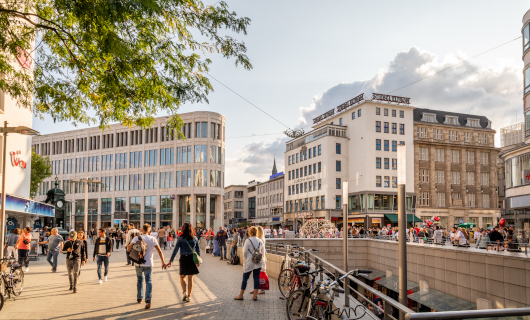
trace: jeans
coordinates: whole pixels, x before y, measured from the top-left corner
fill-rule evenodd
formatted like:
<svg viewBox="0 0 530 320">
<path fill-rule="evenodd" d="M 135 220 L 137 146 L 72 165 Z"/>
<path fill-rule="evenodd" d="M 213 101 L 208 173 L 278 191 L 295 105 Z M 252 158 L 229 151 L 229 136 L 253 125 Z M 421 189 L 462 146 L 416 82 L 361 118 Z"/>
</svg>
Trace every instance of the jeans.
<svg viewBox="0 0 530 320">
<path fill-rule="evenodd" d="M 66 264 L 69 278 L 70 286 L 74 289 L 76 289 L 77 282 L 79 274 L 81 261 L 80 259 L 70 259 L 66 258 Z"/>
<path fill-rule="evenodd" d="M 259 289 L 259 277 L 261 269 L 262 268 L 258 268 L 251 271 L 247 272 L 243 274 L 243 279 L 241 287 L 241 290 L 245 290 L 247 285 L 247 283 L 251 273 L 253 274 L 254 285 L 254 289 Z"/>
<path fill-rule="evenodd" d="M 101 280 L 102 280 L 101 273 L 101 269 L 103 262 L 104 264 L 105 269 L 104 272 L 104 276 L 107 276 L 109 268 L 109 257 L 108 257 L 104 255 L 98 255 L 97 260 L 97 269 L 98 279 Z"/>
<path fill-rule="evenodd" d="M 23 249 L 18 249 L 18 262 L 21 266 L 24 264 L 26 268 L 29 266 L 29 250 Z"/>
<path fill-rule="evenodd" d="M 137 299 L 141 300 L 142 298 L 143 300 L 144 293 L 143 286 L 144 276 L 145 278 L 146 288 L 145 299 L 146 303 L 151 301 L 152 285 L 152 267 L 142 267 L 136 266 L 137 282 Z"/>
<path fill-rule="evenodd" d="M 9 258 L 11 257 L 11 253 L 12 254 L 14 259 L 17 260 L 18 260 L 18 250 L 13 246 L 8 246 L 7 249 L 7 253 L 6 257 Z"/>
<path fill-rule="evenodd" d="M 57 270 L 57 262 L 59 254 L 59 250 L 49 250 L 47 256 L 47 260 L 50 265 L 51 265 L 54 272 Z M 52 259 L 53 257 L 53 261 L 52 263 Z"/>
<path fill-rule="evenodd" d="M 220 255 L 220 257 L 224 259 L 227 259 L 227 249 L 226 242 L 225 244 L 219 245 Z M 223 257 L 223 247 L 224 249 L 224 258 Z"/>
<path fill-rule="evenodd" d="M 213 247 L 212 246 L 212 241 L 213 240 L 209 239 L 207 241 L 206 239 L 207 246 Z"/>
<path fill-rule="evenodd" d="M 233 256 L 237 254 L 237 246 L 233 246 L 231 249 L 231 258 L 232 260 Z"/>
</svg>

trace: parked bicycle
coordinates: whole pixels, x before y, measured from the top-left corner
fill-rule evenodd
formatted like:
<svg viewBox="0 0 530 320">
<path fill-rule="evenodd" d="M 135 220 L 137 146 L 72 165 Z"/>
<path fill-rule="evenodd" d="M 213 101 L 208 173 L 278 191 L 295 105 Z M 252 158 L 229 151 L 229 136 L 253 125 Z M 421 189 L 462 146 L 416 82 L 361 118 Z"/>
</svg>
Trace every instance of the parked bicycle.
<svg viewBox="0 0 530 320">
<path fill-rule="evenodd" d="M 311 287 L 305 287 L 292 292 L 287 300 L 287 313 L 289 320 L 315 319 L 316 320 L 331 320 L 333 315 L 337 316 L 340 320 L 343 314 L 347 315 L 348 319 L 352 320 L 361 319 L 366 313 L 366 309 L 362 304 L 348 310 L 337 308 L 333 309 L 334 299 L 334 293 L 344 293 L 344 289 L 339 286 L 340 281 L 352 274 L 356 276 L 360 273 L 371 273 L 371 270 L 364 270 L 354 269 L 341 277 L 331 282 L 327 280 L 318 283 L 315 289 Z M 322 295 L 332 293 L 327 300 L 322 299 Z M 304 273 L 299 276 L 304 276 Z"/>
<path fill-rule="evenodd" d="M 310 263 L 305 262 L 299 259 L 303 254 L 313 251 L 314 253 L 319 251 L 316 249 L 311 249 L 296 253 L 292 252 L 287 255 L 289 259 L 285 269 L 281 271 L 278 277 L 278 284 L 280 292 L 284 298 L 289 296 L 290 292 L 296 290 L 302 286 L 303 282 L 300 273 L 304 273 L 310 270 Z"/>
<path fill-rule="evenodd" d="M 5 258 L 0 261 L 0 286 L 1 284 L 0 295 L 3 297 L 10 298 L 14 298 L 22 293 L 24 281 L 24 273 L 21 265 L 17 263 L 14 259 L 9 259 Z"/>
</svg>

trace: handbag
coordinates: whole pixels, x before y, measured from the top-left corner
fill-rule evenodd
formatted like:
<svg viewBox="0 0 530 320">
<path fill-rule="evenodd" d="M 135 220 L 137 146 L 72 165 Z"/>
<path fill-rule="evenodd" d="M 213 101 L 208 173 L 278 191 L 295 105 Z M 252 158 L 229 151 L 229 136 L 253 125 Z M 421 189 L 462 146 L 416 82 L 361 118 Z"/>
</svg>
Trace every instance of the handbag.
<svg viewBox="0 0 530 320">
<path fill-rule="evenodd" d="M 191 251 L 192 249 L 193 255 L 193 260 L 196 266 L 197 265 L 202 264 L 202 259 L 192 248 L 187 240 L 185 240 L 188 245 L 190 249 Z"/>
<path fill-rule="evenodd" d="M 269 279 L 267 273 L 263 271 L 260 272 L 259 281 L 259 289 L 264 290 L 269 290 Z"/>
</svg>

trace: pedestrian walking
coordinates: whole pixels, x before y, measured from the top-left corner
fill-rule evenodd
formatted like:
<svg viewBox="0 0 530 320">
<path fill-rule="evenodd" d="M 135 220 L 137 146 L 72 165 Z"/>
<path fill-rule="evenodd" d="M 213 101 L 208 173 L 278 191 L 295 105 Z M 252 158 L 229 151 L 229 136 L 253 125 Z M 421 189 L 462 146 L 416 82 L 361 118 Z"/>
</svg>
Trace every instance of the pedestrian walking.
<svg viewBox="0 0 530 320">
<path fill-rule="evenodd" d="M 102 228 L 98 230 L 98 237 L 95 242 L 93 256 L 93 261 L 95 261 L 97 256 L 97 266 L 98 284 L 101 284 L 103 281 L 102 277 L 101 272 L 102 265 L 104 265 L 104 280 L 106 283 L 109 269 L 109 258 L 111 253 L 112 247 L 112 242 L 109 237 L 106 237 L 105 230 Z"/>
<path fill-rule="evenodd" d="M 58 257 L 59 253 L 62 251 L 63 247 L 64 241 L 62 236 L 58 235 L 58 229 L 52 227 L 50 237 L 43 243 L 38 244 L 48 244 L 49 250 L 47 256 L 47 261 L 52 267 L 51 273 L 55 273 L 57 269 Z"/>
<path fill-rule="evenodd" d="M 16 247 L 18 250 L 18 263 L 22 266 L 24 263 L 25 267 L 25 272 L 29 272 L 29 255 L 31 239 L 31 235 L 30 233 L 31 229 L 29 227 L 25 227 L 22 233 L 18 238 L 17 242 Z"/>
<path fill-rule="evenodd" d="M 262 259 L 265 255 L 264 244 L 256 237 L 257 233 L 257 228 L 253 225 L 248 231 L 249 236 L 248 241 L 245 242 L 243 250 L 244 255 L 243 264 L 243 278 L 239 295 L 234 298 L 234 300 L 244 300 L 244 292 L 246 289 L 247 283 L 251 273 L 254 281 L 253 300 L 257 300 L 257 296 L 259 287 L 259 277 L 261 269 L 264 268 L 264 260 Z M 261 258 L 258 258 L 260 254 Z"/>
<path fill-rule="evenodd" d="M 263 253 L 262 259 L 264 262 L 261 271 L 266 272 L 266 253 L 265 244 L 266 242 L 264 233 L 264 229 L 260 226 L 258 226 L 257 229 L 257 233 L 256 237 L 260 240 L 262 241 L 264 250 L 264 255 Z M 265 294 L 265 291 L 263 290 L 258 290 L 258 294 Z"/>
<path fill-rule="evenodd" d="M 145 278 L 145 309 L 150 309 L 151 305 L 152 291 L 152 279 L 154 263 L 153 256 L 155 250 L 156 250 L 162 263 L 162 269 L 164 270 L 166 266 L 163 253 L 159 246 L 157 239 L 149 235 L 151 230 L 151 225 L 145 223 L 142 228 L 142 236 L 136 236 L 127 247 L 127 251 L 131 251 L 134 244 L 135 244 L 139 241 L 145 242 L 146 248 L 144 257 L 145 263 L 136 266 L 137 284 L 137 302 L 141 303 L 144 296 L 144 288 L 143 284 Z"/>
<path fill-rule="evenodd" d="M 161 248 L 163 247 L 164 249 L 165 250 L 167 246 L 166 241 L 166 229 L 164 228 L 160 228 L 158 231 L 158 241 Z"/>
<path fill-rule="evenodd" d="M 233 232 L 233 237 L 231 249 L 231 253 L 230 255 L 232 260 L 234 255 L 237 255 L 237 251 L 239 239 L 240 235 L 236 228 L 234 228 L 232 234 Z"/>
<path fill-rule="evenodd" d="M 82 265 L 86 264 L 88 261 L 88 245 L 84 231 L 79 231 L 77 235 L 78 240 L 82 241 L 85 248 L 84 253 L 84 254 L 81 258 L 81 262 L 85 262 Z M 81 273 L 81 269 L 80 267 L 78 274 L 78 278 L 79 278 Z"/>
<path fill-rule="evenodd" d="M 226 260 L 227 258 L 227 250 L 226 241 L 228 238 L 226 231 L 224 231 L 222 227 L 219 227 L 219 230 L 217 234 L 217 239 L 219 247 L 220 252 L 220 260 Z M 224 249 L 224 255 L 223 252 L 223 247 Z"/>
<path fill-rule="evenodd" d="M 19 236 L 21 232 L 19 228 L 15 228 L 8 236 L 6 240 L 5 246 L 7 250 L 6 258 L 10 258 L 13 254 L 13 258 L 17 261 L 18 259 L 18 255 L 17 244 Z"/>
<path fill-rule="evenodd" d="M 167 245 L 169 249 L 170 251 L 172 247 L 173 237 L 171 230 L 167 236 Z"/>
<path fill-rule="evenodd" d="M 213 236 L 214 236 L 212 228 L 209 228 L 207 232 L 206 233 L 205 237 L 207 244 L 210 248 L 212 248 L 212 244 Z"/>
<path fill-rule="evenodd" d="M 135 227 L 133 223 L 130 223 L 128 227 L 128 231 L 127 232 L 125 246 L 128 247 L 128 246 L 134 238 L 141 235 L 140 231 L 137 229 Z M 130 265 L 134 266 L 134 262 L 133 261 L 129 259 L 129 250 L 126 250 L 127 264 L 128 265 Z"/>
<path fill-rule="evenodd" d="M 182 234 L 177 238 L 174 249 L 167 267 L 171 267 L 175 257 L 180 249 L 179 268 L 180 281 L 183 293 L 183 302 L 190 302 L 191 295 L 193 287 L 193 276 L 199 273 L 198 268 L 201 264 L 195 264 L 194 259 L 194 252 L 200 257 L 200 249 L 199 240 L 196 236 L 194 228 L 187 221 L 182 228 Z M 188 281 L 186 282 L 186 276 Z"/>
<path fill-rule="evenodd" d="M 67 254 L 66 259 L 66 264 L 69 278 L 70 288 L 69 290 L 73 290 L 73 294 L 77 292 L 77 287 L 78 277 L 81 265 L 84 265 L 85 262 L 81 260 L 86 254 L 86 248 L 83 242 L 77 239 L 77 232 L 71 231 L 69 235 L 70 240 L 65 243 L 63 247 L 62 253 Z"/>
</svg>

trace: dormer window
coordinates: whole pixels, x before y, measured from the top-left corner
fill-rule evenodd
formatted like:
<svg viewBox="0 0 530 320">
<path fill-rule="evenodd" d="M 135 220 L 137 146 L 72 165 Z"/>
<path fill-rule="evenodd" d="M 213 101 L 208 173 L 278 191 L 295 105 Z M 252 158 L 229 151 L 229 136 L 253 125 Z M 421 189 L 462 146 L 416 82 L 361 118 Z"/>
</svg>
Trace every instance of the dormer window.
<svg viewBox="0 0 530 320">
<path fill-rule="evenodd" d="M 489 119 L 487 122 L 487 128 L 490 129 L 491 129 L 491 122 Z"/>
<path fill-rule="evenodd" d="M 454 125 L 459 125 L 458 118 L 457 116 L 446 116 L 445 118 L 445 122 L 443 123 L 447 124 Z"/>
<path fill-rule="evenodd" d="M 430 122 L 434 123 L 437 122 L 436 118 L 436 114 L 428 113 L 424 113 L 423 112 L 421 121 L 426 122 Z"/>
<path fill-rule="evenodd" d="M 478 119 L 469 118 L 468 117 L 466 126 L 471 127 L 480 127 L 480 120 Z"/>
</svg>

